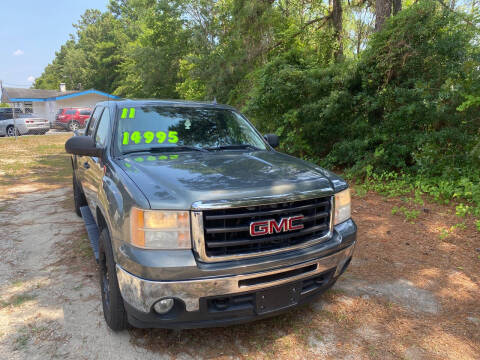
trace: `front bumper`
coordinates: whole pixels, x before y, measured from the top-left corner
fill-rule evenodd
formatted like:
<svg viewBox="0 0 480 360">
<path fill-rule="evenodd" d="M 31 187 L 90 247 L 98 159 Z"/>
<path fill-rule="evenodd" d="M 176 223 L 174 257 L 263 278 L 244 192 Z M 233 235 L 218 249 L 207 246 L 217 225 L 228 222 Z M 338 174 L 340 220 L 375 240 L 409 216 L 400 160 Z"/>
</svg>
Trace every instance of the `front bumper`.
<svg viewBox="0 0 480 360">
<path fill-rule="evenodd" d="M 131 274 L 117 264 L 117 276 L 120 288 L 129 316 L 129 321 L 139 327 L 179 327 L 183 328 L 226 325 L 273 315 L 285 309 L 277 309 L 267 314 L 259 314 L 255 307 L 255 300 L 252 300 L 250 308 L 241 310 L 234 308 L 230 311 L 209 310 L 209 299 L 220 298 L 225 299 L 237 295 L 250 295 L 259 291 L 291 283 L 306 284 L 312 280 L 320 286 L 307 288 L 303 287 L 299 299 L 291 306 L 303 303 L 306 299 L 323 291 L 334 283 L 336 279 L 345 269 L 348 265 L 352 256 L 355 243 L 330 255 L 289 266 L 259 272 L 228 276 L 221 276 L 195 280 L 173 281 L 156 281 L 146 280 Z M 177 301 L 173 310 L 164 315 L 159 315 L 152 310 L 153 304 L 160 299 L 169 297 L 173 298 Z"/>
</svg>

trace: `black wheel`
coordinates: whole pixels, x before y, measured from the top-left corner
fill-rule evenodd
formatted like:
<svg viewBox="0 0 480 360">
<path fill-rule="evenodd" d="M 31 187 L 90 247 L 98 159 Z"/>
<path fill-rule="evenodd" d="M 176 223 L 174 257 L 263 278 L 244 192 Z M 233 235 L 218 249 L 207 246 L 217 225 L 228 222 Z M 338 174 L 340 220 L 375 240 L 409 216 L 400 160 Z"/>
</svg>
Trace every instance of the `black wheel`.
<svg viewBox="0 0 480 360">
<path fill-rule="evenodd" d="M 74 201 L 75 211 L 78 216 L 81 217 L 80 207 L 88 205 L 84 194 L 77 182 L 75 175 L 73 177 L 73 185 Z"/>
<path fill-rule="evenodd" d="M 103 228 L 99 240 L 99 260 L 100 284 L 102 296 L 102 301 L 104 317 L 107 324 L 113 331 L 120 331 L 126 329 L 128 325 L 127 316 L 118 284 L 114 259 L 109 234 L 107 230 Z"/>
<path fill-rule="evenodd" d="M 68 125 L 68 129 L 71 131 L 75 131 L 79 129 L 80 129 L 80 124 L 76 121 L 71 121 Z"/>
<path fill-rule="evenodd" d="M 11 125 L 7 127 L 6 132 L 6 133 L 8 137 L 12 137 L 15 136 L 15 131 L 17 136 L 20 136 L 20 134 L 17 128 L 16 130 L 13 125 Z"/>
</svg>

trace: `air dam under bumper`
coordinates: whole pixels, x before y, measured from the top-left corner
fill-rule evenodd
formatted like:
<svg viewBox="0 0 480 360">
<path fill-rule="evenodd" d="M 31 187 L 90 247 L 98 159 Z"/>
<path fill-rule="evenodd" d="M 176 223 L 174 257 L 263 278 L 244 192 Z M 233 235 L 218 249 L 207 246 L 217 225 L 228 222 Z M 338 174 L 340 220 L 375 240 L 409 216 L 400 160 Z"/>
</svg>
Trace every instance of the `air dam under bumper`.
<svg viewBox="0 0 480 360">
<path fill-rule="evenodd" d="M 152 307 L 155 302 L 163 298 L 174 298 L 183 302 L 187 313 L 200 311 L 200 300 L 218 296 L 229 296 L 241 293 L 253 292 L 303 280 L 324 273 L 331 273 L 331 280 L 336 279 L 345 268 L 352 256 L 355 244 L 328 256 L 290 266 L 267 271 L 247 274 L 180 281 L 150 281 L 132 275 L 117 264 L 117 276 L 122 296 L 126 304 L 127 309 L 131 308 L 139 315 L 153 314 Z"/>
</svg>

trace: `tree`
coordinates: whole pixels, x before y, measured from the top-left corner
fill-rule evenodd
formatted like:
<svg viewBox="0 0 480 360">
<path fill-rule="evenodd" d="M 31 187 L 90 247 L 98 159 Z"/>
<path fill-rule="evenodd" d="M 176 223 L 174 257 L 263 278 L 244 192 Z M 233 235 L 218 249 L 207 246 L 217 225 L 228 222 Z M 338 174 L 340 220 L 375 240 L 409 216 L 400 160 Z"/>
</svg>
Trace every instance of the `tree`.
<svg viewBox="0 0 480 360">
<path fill-rule="evenodd" d="M 375 3 L 375 10 L 376 18 L 375 27 L 375 31 L 380 31 L 382 28 L 387 18 L 391 17 L 392 7 L 392 0 L 376 0 Z"/>
<path fill-rule="evenodd" d="M 122 83 L 116 88 L 115 93 L 122 96 L 133 97 L 177 98 L 176 86 L 179 81 L 180 60 L 190 51 L 188 42 L 191 32 L 185 25 L 185 21 L 182 17 L 181 7 L 174 1 L 161 0 L 157 1 L 141 0 L 143 1 L 127 1 L 124 5 L 124 12 L 120 14 L 120 19 L 128 20 L 138 31 L 136 37 L 127 42 L 124 49 L 123 61 L 120 67 L 123 78 Z M 132 19 L 130 14 L 135 14 Z"/>
<path fill-rule="evenodd" d="M 94 88 L 111 93 L 116 88 L 119 76 L 118 67 L 121 60 L 121 45 L 125 40 L 120 23 L 109 12 L 103 13 L 97 10 L 87 10 L 81 17 L 78 23 L 74 25 L 76 32 L 61 48 L 56 54 L 55 59 L 46 68 L 41 76 L 34 83 L 34 88 L 57 89 L 60 83 L 66 83 L 68 89 Z"/>
<path fill-rule="evenodd" d="M 402 0 L 393 0 L 393 15 L 397 15 L 402 9 Z"/>
<path fill-rule="evenodd" d="M 343 53 L 343 15 L 342 0 L 333 0 L 332 3 L 331 17 L 334 30 L 334 36 L 337 43 L 337 47 L 334 54 L 335 60 L 339 62 L 343 61 L 344 54 Z"/>
</svg>

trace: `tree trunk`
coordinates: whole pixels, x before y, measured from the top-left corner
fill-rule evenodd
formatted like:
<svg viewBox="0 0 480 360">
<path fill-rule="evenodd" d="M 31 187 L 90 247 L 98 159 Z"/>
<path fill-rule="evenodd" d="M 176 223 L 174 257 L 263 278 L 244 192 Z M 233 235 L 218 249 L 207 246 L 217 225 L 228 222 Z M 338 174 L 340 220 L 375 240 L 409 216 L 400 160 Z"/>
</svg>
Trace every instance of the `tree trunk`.
<svg viewBox="0 0 480 360">
<path fill-rule="evenodd" d="M 375 27 L 375 31 L 380 31 L 382 28 L 387 18 L 390 17 L 392 8 L 392 0 L 376 0 L 375 8 L 376 18 Z"/>
<path fill-rule="evenodd" d="M 393 0 L 393 15 L 395 15 L 402 10 L 402 1 L 400 0 Z"/>
<path fill-rule="evenodd" d="M 344 57 L 343 50 L 343 15 L 342 0 L 333 0 L 332 7 L 332 23 L 333 25 L 335 38 L 337 42 L 337 47 L 334 54 L 336 62 L 342 62 Z"/>
</svg>

